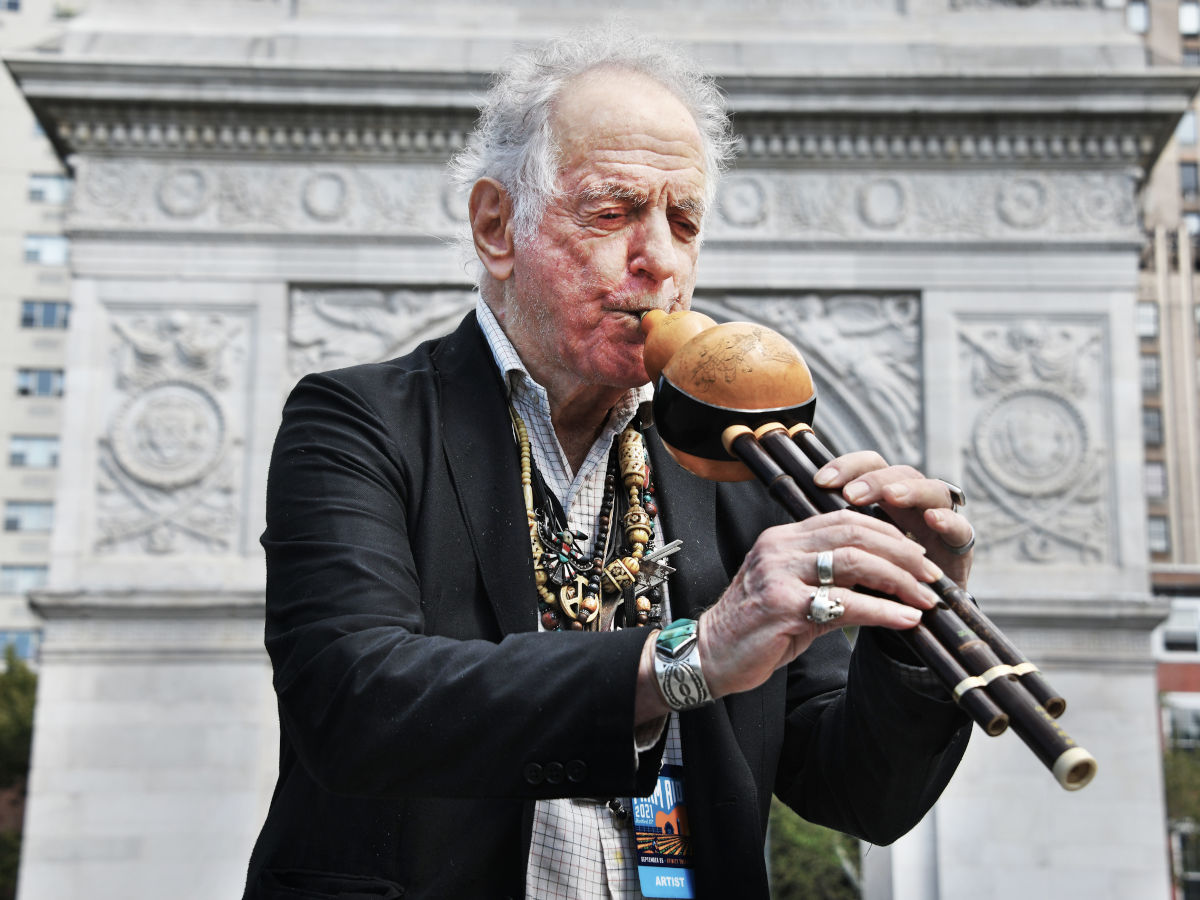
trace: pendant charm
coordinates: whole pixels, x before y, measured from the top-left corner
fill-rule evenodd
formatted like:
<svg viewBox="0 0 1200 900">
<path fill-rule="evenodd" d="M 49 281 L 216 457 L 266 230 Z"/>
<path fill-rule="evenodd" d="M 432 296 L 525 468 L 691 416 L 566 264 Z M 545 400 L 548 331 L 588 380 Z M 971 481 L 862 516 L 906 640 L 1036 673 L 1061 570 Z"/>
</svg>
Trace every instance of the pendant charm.
<svg viewBox="0 0 1200 900">
<path fill-rule="evenodd" d="M 584 626 L 591 625 L 599 615 L 599 604 L 598 599 L 585 593 L 588 583 L 584 576 L 579 575 L 573 584 L 561 587 L 558 594 L 558 604 L 560 609 L 570 620 L 579 622 Z"/>
<path fill-rule="evenodd" d="M 672 554 L 678 551 L 682 546 L 682 540 L 675 540 L 646 554 L 640 562 L 635 589 L 635 594 L 639 596 L 650 592 L 666 581 L 668 577 L 677 570 L 665 561 Z"/>
<path fill-rule="evenodd" d="M 614 560 L 604 569 L 603 585 L 605 593 L 619 593 L 627 586 L 635 583 L 640 566 L 638 560 L 632 557 L 627 557 Z"/>
</svg>

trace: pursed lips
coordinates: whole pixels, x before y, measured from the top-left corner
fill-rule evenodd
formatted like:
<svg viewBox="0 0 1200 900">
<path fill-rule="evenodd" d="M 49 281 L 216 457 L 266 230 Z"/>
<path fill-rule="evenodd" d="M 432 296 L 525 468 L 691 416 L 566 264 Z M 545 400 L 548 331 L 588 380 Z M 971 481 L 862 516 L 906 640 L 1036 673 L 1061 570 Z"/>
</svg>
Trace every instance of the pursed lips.
<svg viewBox="0 0 1200 900">
<path fill-rule="evenodd" d="M 608 307 L 606 311 L 631 316 L 638 322 L 644 314 L 651 310 L 659 309 L 669 312 L 681 306 L 679 296 L 673 296 L 667 303 L 657 300 L 651 300 L 633 304 Z"/>
</svg>

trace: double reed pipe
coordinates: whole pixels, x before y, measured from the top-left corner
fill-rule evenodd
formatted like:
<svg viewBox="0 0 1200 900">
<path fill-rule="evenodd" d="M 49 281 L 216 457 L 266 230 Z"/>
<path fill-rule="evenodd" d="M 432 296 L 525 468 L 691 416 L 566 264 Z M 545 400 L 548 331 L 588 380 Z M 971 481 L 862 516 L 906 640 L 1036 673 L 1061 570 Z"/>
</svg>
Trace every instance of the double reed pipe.
<svg viewBox="0 0 1200 900">
<path fill-rule="evenodd" d="M 668 452 L 684 467 L 704 478 L 730 481 L 757 478 L 795 520 L 847 507 L 891 522 L 880 506 L 854 507 L 838 492 L 818 488 L 812 476 L 834 457 L 811 430 L 816 393 L 807 367 L 796 348 L 774 331 L 751 323 L 717 324 L 702 314 L 652 311 L 643 317 L 646 368 L 655 387 L 655 421 Z M 913 629 L 896 632 L 941 681 L 955 700 L 988 735 L 996 736 L 1011 726 L 1066 790 L 1079 790 L 1091 781 L 1098 766 L 1093 756 L 1074 742 L 1055 720 L 1065 711 L 1066 701 L 1051 688 L 1042 675 L 978 608 L 971 595 L 945 576 L 930 585 L 940 598 Z"/>
</svg>

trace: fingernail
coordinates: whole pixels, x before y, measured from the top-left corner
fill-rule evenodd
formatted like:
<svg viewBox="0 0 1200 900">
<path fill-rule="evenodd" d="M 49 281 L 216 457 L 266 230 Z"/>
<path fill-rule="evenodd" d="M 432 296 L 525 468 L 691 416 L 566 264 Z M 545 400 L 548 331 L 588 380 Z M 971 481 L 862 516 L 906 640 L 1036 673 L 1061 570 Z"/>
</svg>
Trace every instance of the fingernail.
<svg viewBox="0 0 1200 900">
<path fill-rule="evenodd" d="M 911 625 L 915 625 L 921 620 L 921 611 L 911 607 L 903 607 L 900 611 L 903 619 Z"/>
<path fill-rule="evenodd" d="M 815 484 L 821 487 L 827 487 L 835 481 L 839 474 L 836 468 L 827 465 L 823 467 L 815 474 L 813 479 Z"/>
<path fill-rule="evenodd" d="M 938 510 L 930 510 L 933 521 L 931 524 L 936 527 L 944 524 L 944 516 L 942 512 Z"/>
<path fill-rule="evenodd" d="M 923 591 L 922 592 L 930 604 L 930 608 L 937 606 L 941 601 L 941 599 L 935 591 L 927 584 L 922 584 Z"/>
<path fill-rule="evenodd" d="M 926 559 L 924 561 L 924 570 L 927 577 L 930 581 L 935 581 L 941 578 L 944 574 L 942 570 L 934 563 L 930 560 Z"/>
<path fill-rule="evenodd" d="M 887 491 L 891 499 L 895 501 L 902 501 L 909 495 L 909 491 L 907 487 L 900 485 L 893 485 L 888 487 Z"/>
<path fill-rule="evenodd" d="M 844 493 L 847 499 L 852 503 L 856 503 L 867 495 L 869 488 L 865 482 L 857 481 L 847 486 Z"/>
</svg>

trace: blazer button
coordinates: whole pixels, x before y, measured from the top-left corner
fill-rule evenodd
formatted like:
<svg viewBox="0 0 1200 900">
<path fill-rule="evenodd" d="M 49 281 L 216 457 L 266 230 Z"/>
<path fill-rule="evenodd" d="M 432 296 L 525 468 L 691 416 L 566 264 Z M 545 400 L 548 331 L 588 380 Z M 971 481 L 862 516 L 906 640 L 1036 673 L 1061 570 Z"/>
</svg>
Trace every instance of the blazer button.
<svg viewBox="0 0 1200 900">
<path fill-rule="evenodd" d="M 576 759 L 568 762 L 566 766 L 566 777 L 572 783 L 581 783 L 587 778 L 587 765 L 584 761 Z"/>
<path fill-rule="evenodd" d="M 546 782 L 553 785 L 557 785 L 562 784 L 565 779 L 565 769 L 562 763 L 555 761 L 546 764 L 544 772 Z"/>
<path fill-rule="evenodd" d="M 526 781 L 532 785 L 537 785 L 542 783 L 545 779 L 545 773 L 542 766 L 534 761 L 526 764 L 523 770 L 523 775 Z"/>
</svg>

